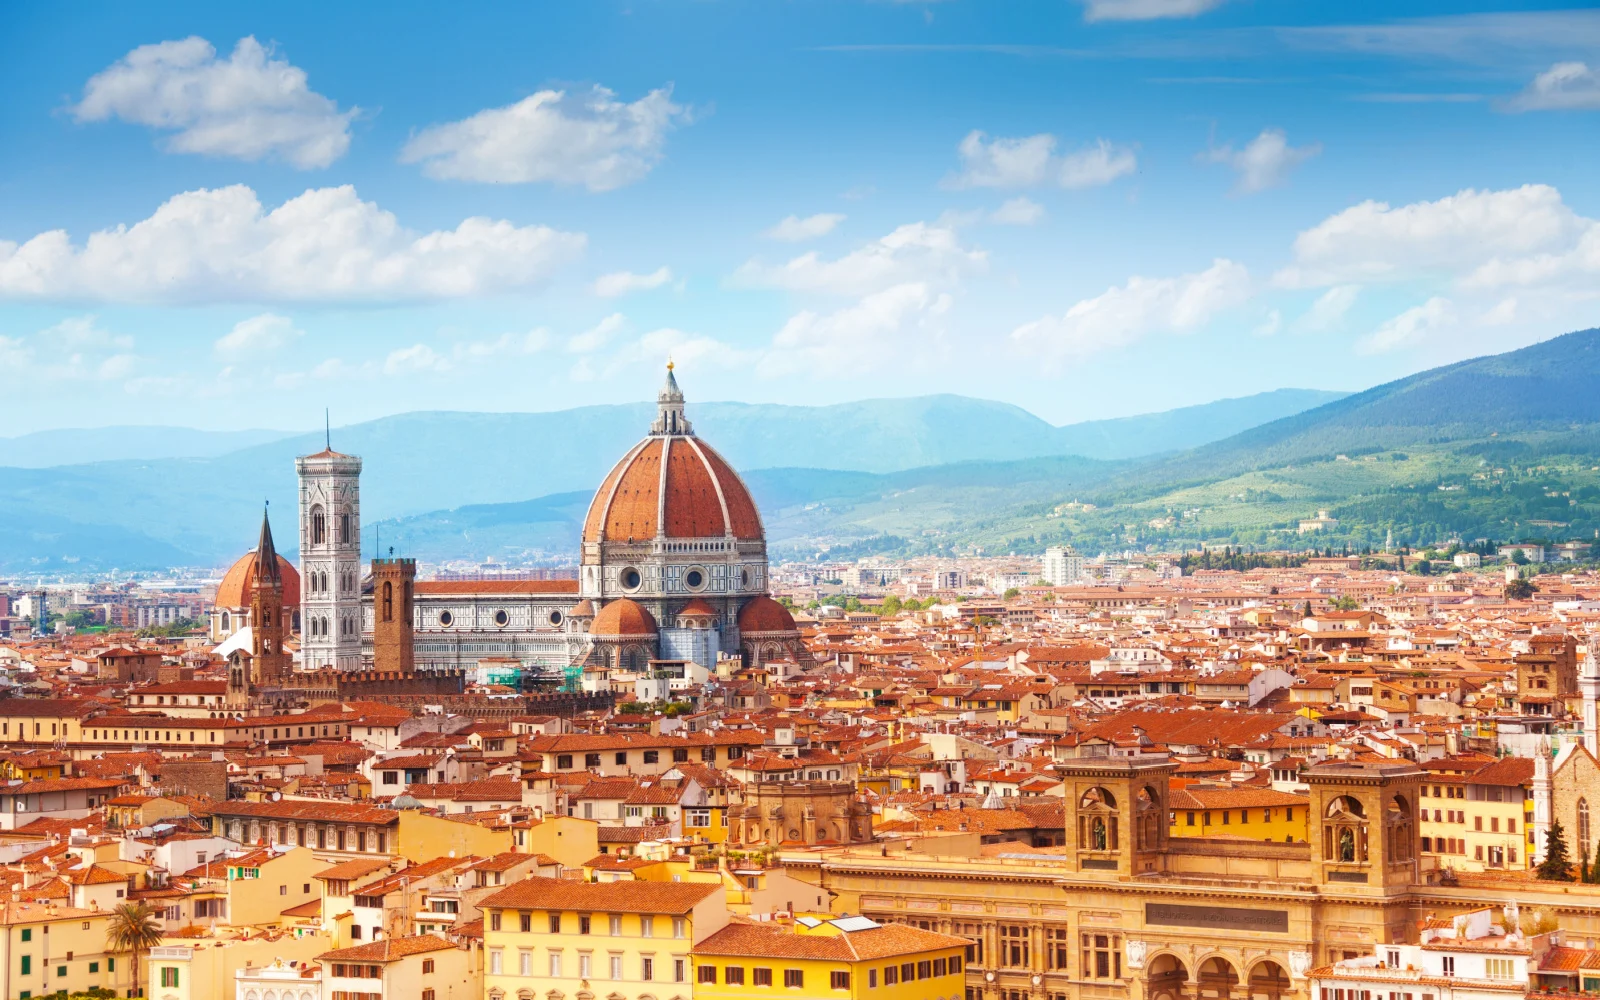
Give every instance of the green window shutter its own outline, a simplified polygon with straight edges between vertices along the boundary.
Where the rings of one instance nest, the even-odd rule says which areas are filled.
[[[31,974],[31,956],[27,955],[22,955],[20,965],[20,974],[25,976]]]

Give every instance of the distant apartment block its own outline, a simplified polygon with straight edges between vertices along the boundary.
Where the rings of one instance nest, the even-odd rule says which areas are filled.
[[[1070,546],[1047,548],[1044,558],[1043,579],[1052,586],[1062,586],[1081,581],[1084,576],[1084,559]]]

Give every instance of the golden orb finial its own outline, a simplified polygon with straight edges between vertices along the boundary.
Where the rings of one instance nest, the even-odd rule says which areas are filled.
[[[666,366],[669,372],[674,370],[675,364],[673,360],[669,356],[669,360]]]

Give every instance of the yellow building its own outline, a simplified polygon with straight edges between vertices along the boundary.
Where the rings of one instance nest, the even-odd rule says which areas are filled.
[[[693,946],[725,927],[728,917],[724,891],[719,884],[629,881],[590,883],[532,877],[485,898],[478,904],[485,914],[484,946],[487,957],[484,984],[488,1000],[525,996],[574,996],[581,993],[624,999],[689,994]]]
[[[322,885],[315,877],[328,868],[308,847],[263,848],[232,858],[222,858],[207,865],[207,878],[214,881],[210,890],[219,896],[226,893],[226,901],[220,915],[235,927],[271,926],[287,923],[282,912],[322,897]]]
[[[827,918],[801,917],[791,924],[733,922],[694,948],[696,1000],[741,1000],[772,995],[780,989],[811,998],[871,998],[875,1000],[924,1000],[929,997],[957,997],[965,987],[964,958],[969,940],[904,925],[882,925],[862,917]]]
[[[235,996],[235,978],[238,970],[260,968],[281,960],[305,966],[330,947],[328,938],[315,934],[270,939],[208,938],[169,939],[143,956],[146,967],[139,980],[143,994],[156,1000],[210,1000]]]
[[[130,955],[106,952],[106,936],[109,912],[32,902],[11,902],[0,908],[0,995],[21,1000],[44,996],[58,991],[77,992],[100,986],[122,993],[131,985]]]
[[[481,995],[481,983],[472,952],[432,934],[389,938],[324,953],[317,957],[323,968],[323,997],[371,1000],[467,1000]]]
[[[1169,796],[1170,837],[1229,837],[1285,843],[1302,843],[1307,841],[1309,807],[1307,797],[1263,788],[1211,788],[1192,786],[1172,789]]]
[[[1438,856],[1438,865],[1458,871],[1523,870],[1532,867],[1537,851],[1531,831],[1533,806],[1531,791],[1534,765],[1532,758],[1508,757],[1464,775],[1438,774],[1424,782],[1420,801],[1422,852]],[[1569,845],[1574,858],[1579,854],[1577,843],[1569,833]]]
[[[497,828],[472,822],[470,816],[446,818],[408,809],[400,810],[396,849],[399,854],[413,863],[420,863],[443,857],[475,855],[486,857],[513,851],[514,833],[506,827]]]

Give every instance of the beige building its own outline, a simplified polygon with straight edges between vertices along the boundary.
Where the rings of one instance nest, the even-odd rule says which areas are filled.
[[[1503,900],[1504,887],[1490,881],[1444,885],[1433,862],[1420,853],[1417,811],[1423,771],[1409,763],[1325,763],[1307,770],[1310,842],[1290,844],[1168,836],[1167,783],[1177,764],[1152,756],[1064,760],[1068,844],[1064,849],[1032,849],[1020,844],[980,846],[972,835],[920,839],[885,852],[881,845],[784,854],[788,872],[810,878],[836,895],[834,910],[974,939],[967,956],[966,995],[970,1000],[1218,1000],[1309,998],[1310,970],[1384,952],[1390,944],[1415,944],[1420,912],[1445,916]],[[1563,928],[1579,935],[1600,933],[1600,894],[1589,901],[1535,882],[1518,891],[1523,907],[1560,904]]]
[[[847,781],[783,781],[779,782],[754,782],[746,785],[742,807],[735,809],[736,819],[730,822],[729,845],[748,846],[791,844],[849,844],[871,842],[871,807],[856,799],[855,784]]]

